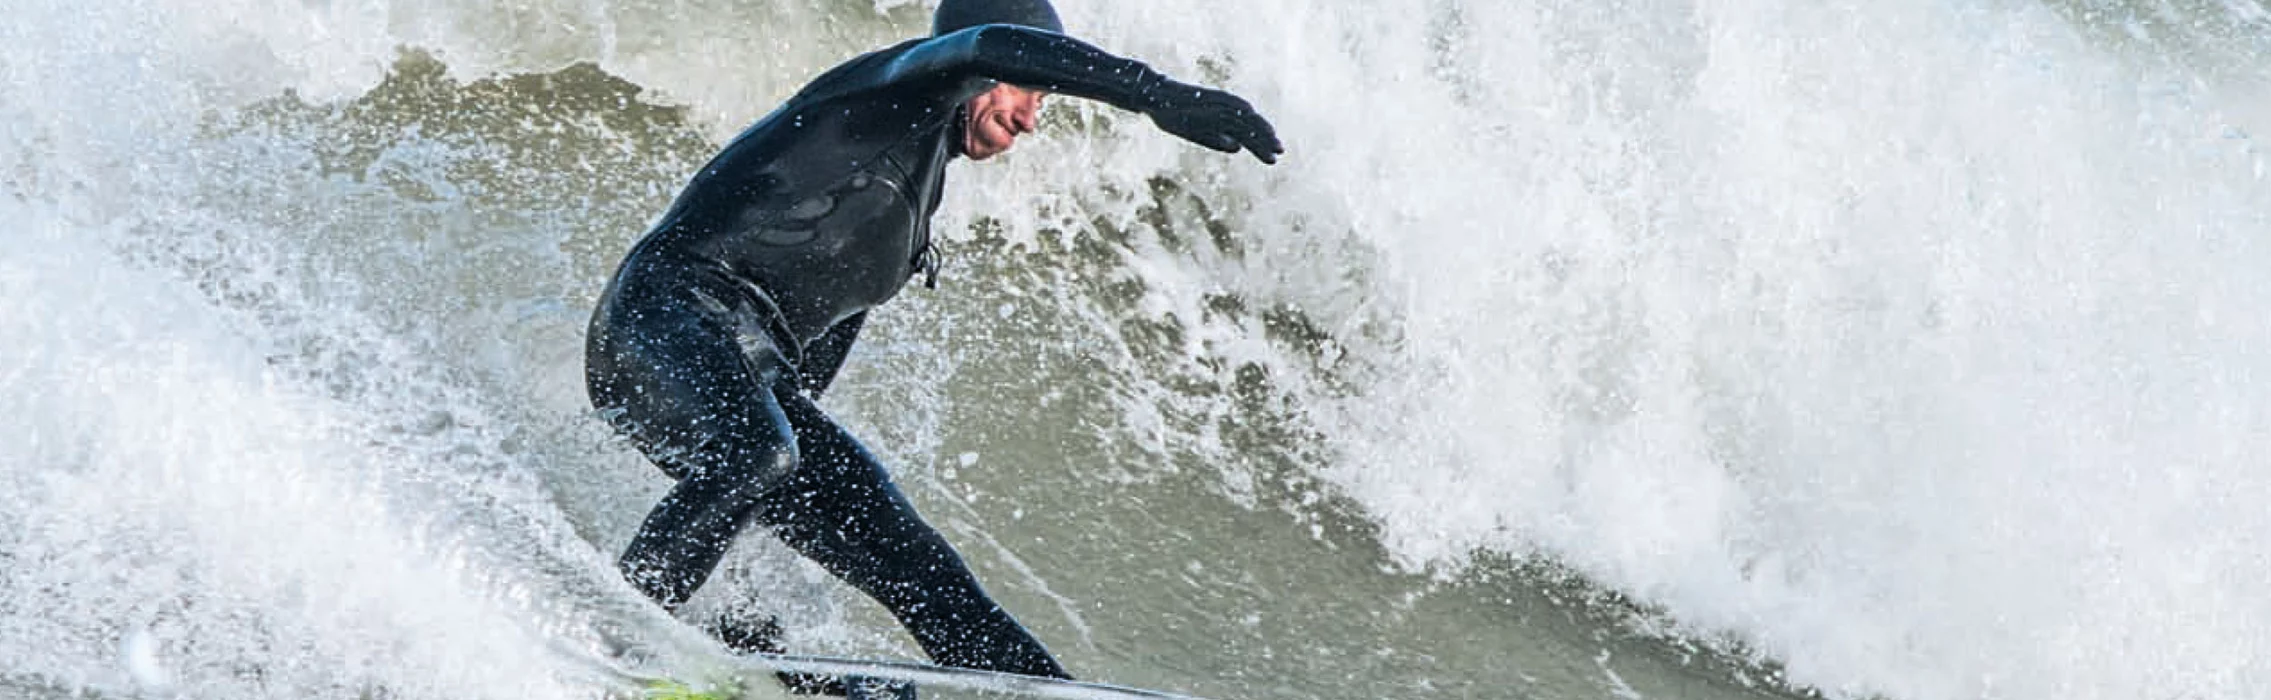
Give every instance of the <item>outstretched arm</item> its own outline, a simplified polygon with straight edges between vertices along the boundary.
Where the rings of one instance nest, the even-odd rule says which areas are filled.
[[[854,342],[864,324],[866,312],[862,312],[839,323],[806,347],[800,374],[802,388],[816,400],[829,386],[842,367]]]
[[[1201,145],[1231,154],[1244,149],[1271,164],[1284,149],[1269,122],[1258,115],[1248,102],[1230,93],[1175,81],[1137,61],[1117,56],[1082,41],[1051,32],[1012,25],[978,26],[922,42],[893,59],[885,69],[885,82],[938,81],[943,85],[957,85],[976,77],[1093,100],[1149,115],[1161,129]]]

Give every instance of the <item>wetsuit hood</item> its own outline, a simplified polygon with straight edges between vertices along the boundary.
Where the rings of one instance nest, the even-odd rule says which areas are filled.
[[[990,24],[1006,24],[1024,26],[1062,34],[1064,28],[1053,6],[1046,0],[944,0],[934,15],[933,36],[941,36],[972,27]]]

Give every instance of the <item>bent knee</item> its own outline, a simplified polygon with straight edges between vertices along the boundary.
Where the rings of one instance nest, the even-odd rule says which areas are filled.
[[[754,497],[780,486],[797,467],[801,457],[793,441],[754,436],[734,431],[722,431],[704,436],[681,449],[667,447],[649,455],[657,464],[681,480],[696,479]]]
[[[755,487],[753,494],[776,488],[795,471],[801,459],[794,437],[784,431],[704,417],[657,420],[658,416],[640,416],[628,411],[604,411],[619,433],[627,437],[651,462],[675,480],[699,479],[734,488]]]

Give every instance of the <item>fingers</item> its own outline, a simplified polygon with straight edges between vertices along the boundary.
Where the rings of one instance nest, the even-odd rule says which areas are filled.
[[[1229,93],[1218,91],[1212,96],[1221,107],[1227,107],[1230,133],[1238,135],[1237,139],[1242,147],[1266,164],[1275,164],[1277,157],[1285,151],[1272,125],[1258,114],[1249,101]]]
[[[1245,116],[1249,119],[1248,135],[1243,141],[1244,147],[1265,164],[1275,164],[1278,156],[1283,154],[1285,149],[1274,129],[1267,121],[1249,111]]]
[[[1274,164],[1277,155],[1283,153],[1283,147],[1265,122],[1249,118],[1244,119],[1235,118],[1222,120],[1216,128],[1212,129],[1202,138],[1194,140],[1207,147],[1225,153],[1236,153],[1243,149],[1249,151],[1265,163]],[[1236,115],[1240,117],[1248,117],[1251,115]]]
[[[1284,153],[1284,147],[1270,124],[1249,110],[1241,110],[1218,117],[1216,130],[1217,140],[1229,142],[1232,147],[1216,149],[1233,153],[1242,149],[1250,152],[1265,164],[1275,164],[1278,156]]]
[[[1268,146],[1258,146],[1250,143],[1246,149],[1253,154],[1255,158],[1266,164],[1273,165],[1277,162],[1277,158],[1282,152],[1282,148],[1273,149]]]
[[[1258,115],[1248,101],[1229,93],[1210,89],[1201,89],[1192,96],[1194,104],[1152,113],[1153,119],[1165,129],[1201,146],[1223,153],[1236,153],[1242,150],[1248,151],[1265,164],[1274,164],[1286,150],[1270,122]]]

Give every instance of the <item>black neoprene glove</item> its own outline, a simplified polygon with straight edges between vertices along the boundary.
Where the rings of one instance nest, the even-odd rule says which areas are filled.
[[[1273,164],[1284,149],[1271,124],[1257,113],[1249,102],[1228,92],[1161,78],[1143,91],[1141,108],[1162,130],[1197,144],[1226,153],[1236,153],[1243,148],[1265,163]]]

